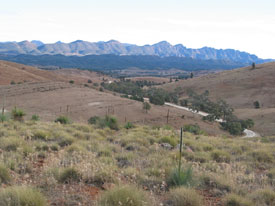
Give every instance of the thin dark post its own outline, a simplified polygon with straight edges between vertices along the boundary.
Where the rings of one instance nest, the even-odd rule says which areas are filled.
[[[167,125],[169,121],[169,110],[168,108],[167,117]]]
[[[4,116],[5,108],[5,97],[4,95],[3,101],[2,114],[2,116]]]
[[[179,174],[181,170],[181,163],[182,151],[183,137],[183,128],[181,128],[180,135],[180,151],[179,162],[179,166],[178,170],[179,168]]]

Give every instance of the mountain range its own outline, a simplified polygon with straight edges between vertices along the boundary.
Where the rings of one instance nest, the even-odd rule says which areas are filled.
[[[98,55],[109,54],[122,56],[127,55],[132,55],[139,56],[137,55],[166,57],[180,57],[204,60],[219,60],[242,63],[242,64],[261,63],[273,61],[269,59],[267,60],[259,58],[255,55],[232,49],[216,49],[208,47],[204,47],[199,49],[195,49],[187,48],[181,44],[173,45],[165,41],[160,42],[152,45],[148,45],[140,46],[132,44],[121,43],[115,40],[104,42],[103,41],[97,42],[90,42],[79,40],[69,43],[58,42],[51,44],[45,44],[40,41],[37,40],[33,41],[11,42],[0,42],[0,55],[19,55],[23,54],[30,55],[53,55],[76,56]]]

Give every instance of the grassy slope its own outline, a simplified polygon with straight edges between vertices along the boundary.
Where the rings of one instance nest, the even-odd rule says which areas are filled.
[[[275,128],[272,122],[275,121],[274,109],[275,103],[275,86],[274,88],[275,80],[274,78],[275,74],[275,62],[257,65],[256,64],[256,69],[253,70],[249,67],[222,72],[192,79],[184,80],[174,83],[163,85],[164,88],[168,90],[173,90],[178,87],[182,88],[184,90],[190,88],[198,92],[202,92],[206,90],[210,90],[210,98],[217,99],[221,98],[226,100],[230,105],[236,109],[236,115],[242,118],[251,118],[255,120],[256,124],[255,129],[263,135],[275,135]],[[260,102],[262,108],[259,110],[255,110],[253,104],[256,100]],[[182,96],[186,95],[183,91]]]
[[[166,182],[169,172],[177,165],[178,149],[168,150],[161,147],[160,143],[168,139],[171,143],[178,141],[178,132],[170,129],[141,126],[127,130],[122,128],[118,131],[113,131],[109,129],[99,129],[89,125],[81,124],[62,125],[48,122],[30,122],[22,123],[10,121],[0,124],[0,145],[1,153],[0,160],[9,170],[13,180],[6,185],[24,185],[36,187],[45,195],[50,205],[75,205],[79,203],[83,205],[94,205],[99,197],[105,192],[102,188],[108,188],[118,184],[132,184],[145,190],[158,205],[166,199],[168,187]],[[261,188],[270,188],[274,190],[274,182],[267,175],[274,167],[274,150],[275,142],[274,138],[266,138],[264,142],[257,139],[234,139],[218,137],[195,135],[184,133],[184,143],[183,162],[184,168],[191,164],[196,181],[193,186],[204,198],[204,205],[218,205],[228,193],[235,193],[252,200],[251,193]],[[58,182],[63,169],[74,167],[81,175],[81,181],[73,181],[68,184]]]

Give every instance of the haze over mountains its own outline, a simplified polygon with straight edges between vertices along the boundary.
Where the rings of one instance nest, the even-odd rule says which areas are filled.
[[[204,60],[223,60],[232,62],[236,62],[244,64],[251,64],[252,62],[259,63],[267,62],[272,60],[265,60],[260,58],[255,55],[232,49],[216,49],[208,47],[204,47],[199,49],[195,49],[187,48],[181,44],[173,45],[165,41],[160,42],[156,44],[150,45],[139,46],[132,44],[126,44],[113,40],[106,42],[101,41],[99,42],[90,42],[79,40],[69,43],[58,42],[51,44],[45,44],[40,41],[5,42],[0,43],[0,55],[18,55],[22,54],[33,55],[43,55],[47,54],[52,55],[63,55],[67,56],[76,55],[78,56],[95,55],[111,54],[118,55],[144,55],[164,57],[180,57]]]

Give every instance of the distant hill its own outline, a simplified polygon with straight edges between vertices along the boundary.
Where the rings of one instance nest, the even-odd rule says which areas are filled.
[[[69,68],[76,68],[92,70],[105,71],[122,70],[132,68],[138,68],[147,70],[151,70],[155,69],[159,70],[176,69],[187,71],[206,70],[227,70],[240,67],[248,65],[246,63],[242,63],[225,60],[213,60],[211,59],[207,60],[195,59],[183,57],[162,57],[158,56],[138,55],[140,56],[133,55],[129,56],[107,55],[98,55],[76,56],[52,55],[30,55],[23,54],[19,55],[0,55],[0,59],[3,60],[15,62],[28,65],[37,66],[41,66]]]
[[[52,55],[57,55],[59,54],[68,56],[69,55],[85,56],[86,55],[101,55],[105,54],[124,55],[144,55],[164,57],[181,57],[205,60],[220,60],[224,61],[237,62],[241,64],[249,64],[253,62],[258,63],[263,63],[269,61],[259,58],[255,55],[231,49],[216,49],[208,47],[204,47],[199,49],[195,49],[187,48],[181,44],[173,45],[165,41],[160,42],[156,44],[150,45],[139,46],[132,44],[126,44],[113,40],[106,42],[101,41],[99,42],[90,42],[79,40],[69,43],[58,42],[51,44],[45,44],[39,41],[6,42],[0,43],[0,54],[9,55],[29,54],[32,55],[43,55],[47,54]]]

